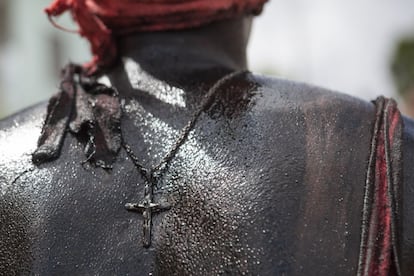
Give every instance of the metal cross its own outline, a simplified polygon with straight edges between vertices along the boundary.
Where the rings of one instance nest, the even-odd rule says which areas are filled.
[[[158,204],[153,202],[153,187],[152,183],[147,182],[144,191],[145,191],[144,200],[140,203],[126,203],[125,208],[129,211],[137,212],[143,215],[144,220],[143,225],[143,246],[147,248],[150,247],[151,243],[152,219],[152,215],[158,213],[165,211],[171,208],[171,206],[166,204]]]

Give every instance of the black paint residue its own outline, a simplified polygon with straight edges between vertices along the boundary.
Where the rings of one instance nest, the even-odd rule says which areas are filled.
[[[0,275],[25,275],[29,273],[32,258],[31,253],[31,241],[29,232],[31,228],[27,212],[27,208],[23,205],[25,204],[16,199],[6,196],[0,202]]]

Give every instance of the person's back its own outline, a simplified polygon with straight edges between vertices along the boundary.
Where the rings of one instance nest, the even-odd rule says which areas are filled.
[[[413,233],[411,210],[413,176],[409,168],[414,162],[412,120],[404,119],[403,139],[392,139],[389,146],[375,130],[378,125],[387,125],[381,114],[393,111],[380,105],[389,102],[379,100],[376,105],[347,96],[304,84],[256,75],[246,71],[245,48],[250,19],[242,18],[216,23],[202,28],[177,32],[142,33],[119,39],[119,60],[103,79],[111,87],[90,85],[90,80],[79,79],[75,72],[69,86],[62,82],[63,93],[48,104],[38,105],[0,122],[0,220],[0,268],[5,274],[74,275],[212,275],[216,274],[245,275],[345,275],[356,274],[373,275],[379,270],[386,274],[391,269],[413,272],[411,240]],[[381,226],[394,228],[402,223],[404,228],[392,229],[383,239],[385,251],[376,243],[371,247],[364,241],[375,233],[363,219],[375,218],[367,186],[379,184],[369,176],[375,168],[371,159],[382,146],[392,151],[392,166],[387,163],[384,171],[393,174],[395,185],[404,190],[403,199],[398,201],[399,214],[392,211],[391,221]],[[384,264],[378,264],[365,258],[369,252],[385,254]],[[75,97],[69,98],[72,86],[78,86]],[[403,172],[397,165],[401,160],[404,167]],[[399,172],[403,173],[404,181],[399,181]],[[390,194],[394,196],[393,187],[389,184]],[[405,153],[400,161],[399,149]]]

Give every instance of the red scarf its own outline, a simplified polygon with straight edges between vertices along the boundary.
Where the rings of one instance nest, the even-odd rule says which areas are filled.
[[[113,61],[117,54],[114,35],[145,31],[176,30],[201,26],[219,20],[229,19],[246,14],[259,14],[266,0],[56,0],[45,10],[49,17],[58,16],[69,10],[80,28],[78,33],[89,40],[94,59],[87,66],[90,71],[95,71],[96,67],[108,65]]]

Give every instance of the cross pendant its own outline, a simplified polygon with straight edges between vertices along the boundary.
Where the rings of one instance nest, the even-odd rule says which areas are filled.
[[[168,210],[172,206],[162,204],[158,204],[153,202],[153,188],[151,184],[147,182],[144,191],[145,191],[144,200],[140,203],[126,203],[125,208],[129,211],[137,212],[142,215],[144,220],[143,223],[143,246],[146,248],[150,247],[151,243],[152,219],[152,215],[158,213]]]

